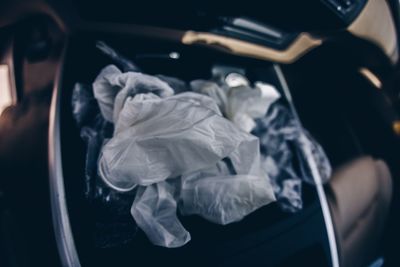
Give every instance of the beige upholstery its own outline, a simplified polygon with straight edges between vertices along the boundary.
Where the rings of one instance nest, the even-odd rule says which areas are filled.
[[[342,267],[350,267],[367,266],[377,255],[391,199],[392,191],[392,182],[390,173],[388,167],[383,161],[375,160],[370,157],[364,157],[353,161],[337,170],[334,174],[327,189],[327,194],[328,200],[331,210],[336,232],[338,248]]]

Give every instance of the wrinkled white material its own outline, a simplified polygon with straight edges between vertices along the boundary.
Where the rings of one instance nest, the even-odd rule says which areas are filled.
[[[177,216],[177,202],[174,196],[176,189],[176,183],[168,182],[163,181],[146,187],[142,186],[139,187],[136,193],[136,197],[131,209],[131,213],[137,224],[146,234],[150,241],[154,244],[160,246],[173,248],[174,247],[179,247],[190,241],[190,234],[182,225]]]
[[[162,99],[152,94],[140,94],[126,100],[124,107],[121,111],[115,125],[114,137],[103,147],[99,162],[102,177],[115,187],[124,190],[131,188],[135,185],[148,185],[191,172],[203,169],[232,154],[242,146],[248,149],[241,149],[241,157],[252,160],[256,160],[255,155],[247,145],[252,142],[258,142],[257,138],[241,131],[218,113],[218,108],[213,100],[206,96],[188,92]],[[243,164],[244,172],[248,171],[249,164]],[[252,149],[259,150],[254,145]],[[238,165],[242,164],[238,158]]]
[[[238,221],[251,212],[275,200],[274,194],[268,178],[260,167],[259,139],[241,130],[234,124],[222,116],[215,101],[207,96],[189,92],[170,96],[171,87],[154,77],[131,72],[117,75],[113,67],[106,67],[100,74],[93,85],[103,116],[107,116],[115,125],[114,136],[103,146],[99,160],[99,175],[112,188],[122,191],[126,191],[138,186],[137,194],[131,209],[131,213],[138,225],[154,244],[167,247],[180,247],[190,240],[190,235],[179,222],[176,213],[178,202],[180,212],[185,215],[196,214],[216,223],[225,224]],[[230,169],[225,165],[224,161],[230,161]],[[142,79],[139,83],[136,79]]]
[[[192,90],[199,93],[207,95],[216,100],[217,104],[221,109],[226,117],[234,123],[238,127],[247,132],[251,132],[256,126],[255,119],[260,118],[266,115],[266,113],[270,106],[280,98],[279,92],[271,85],[256,81],[254,89],[248,86],[227,87],[220,87],[217,83],[203,80],[195,80],[190,83]]]
[[[274,198],[272,190],[268,179],[262,175],[231,175],[225,163],[220,161],[214,167],[186,175],[176,179],[171,179],[144,187],[140,186],[131,209],[131,213],[139,227],[144,231],[153,244],[166,247],[179,247],[190,241],[190,234],[182,225],[177,216],[177,203],[179,203],[179,210],[182,215],[198,215],[212,222],[224,225],[241,220],[247,215],[255,210],[272,202]],[[181,194],[176,194],[179,188]]]
[[[215,167],[202,171],[187,175],[182,178],[182,185],[180,197],[182,205],[180,206],[180,210],[183,215],[188,215],[195,214],[200,215],[212,222],[224,225],[240,220],[253,211],[271,202],[271,198],[265,197],[273,195],[269,180],[263,175],[254,173],[254,175],[231,175],[224,162],[219,162]]]
[[[250,83],[248,79],[243,75],[239,73],[232,72],[225,76],[225,83],[230,87],[249,86],[250,86]]]
[[[98,102],[102,114],[105,119],[110,122],[115,122],[126,99],[137,94],[152,92],[163,97],[174,95],[173,89],[168,84],[153,76],[135,72],[130,72],[122,73],[115,65],[109,65],[100,72],[93,84],[94,95]]]
[[[251,131],[251,133],[259,138],[261,154],[262,168],[270,180],[280,207],[287,212],[296,212],[302,209],[303,205],[302,196],[302,185],[303,181],[314,184],[314,179],[307,163],[309,159],[303,152],[305,148],[311,151],[320,171],[323,184],[329,180],[331,173],[330,163],[321,146],[299,124],[290,111],[279,101],[280,95],[276,88],[269,84],[255,81],[253,89],[243,75],[236,73],[227,74],[224,82],[201,80],[193,80],[190,84],[193,91],[207,95],[214,99],[226,117],[230,119],[239,127],[246,131]],[[294,163],[298,159],[299,171]],[[304,132],[306,138],[300,139]]]

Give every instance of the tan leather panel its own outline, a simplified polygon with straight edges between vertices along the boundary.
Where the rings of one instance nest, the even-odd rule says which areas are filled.
[[[387,2],[384,0],[369,0],[362,11],[353,23],[346,29],[355,36],[370,41],[380,47],[387,56],[391,59],[393,63],[397,63],[398,59],[397,36],[394,21]]]
[[[187,31],[182,38],[182,42],[185,44],[201,44],[222,49],[234,54],[266,60],[282,63],[289,63],[293,62],[312,49],[322,44],[322,40],[310,36],[309,34],[305,33],[300,34],[286,50],[278,50],[271,48],[224,36],[201,32]]]
[[[390,173],[386,164],[382,161],[378,161],[374,160],[370,157],[364,157],[351,162],[338,170],[334,174],[329,185],[328,198],[336,231],[338,248],[341,259],[341,266],[350,267],[365,266],[375,257],[380,245],[380,241],[384,227],[392,195],[392,182]]]

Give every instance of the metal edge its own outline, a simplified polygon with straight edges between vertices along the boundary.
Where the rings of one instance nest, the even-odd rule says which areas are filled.
[[[60,110],[62,74],[64,65],[65,56],[68,45],[68,40],[64,46],[56,74],[51,102],[49,120],[48,144],[49,178],[49,188],[53,226],[57,247],[62,266],[67,267],[81,267],[76,249],[71,229],[65,195],[64,180],[62,169],[61,147],[60,140]]]
[[[316,162],[312,160],[308,162],[314,179],[319,199],[323,214],[324,219],[327,232],[330,250],[331,253],[332,267],[340,267],[335,233],[332,219],[326,196],[324,190],[316,163]],[[277,74],[279,82],[280,82],[285,95],[290,105],[292,110],[295,114],[300,125],[302,125],[298,115],[291,96],[290,91],[285,78],[279,65],[274,63],[274,69]],[[312,151],[304,151],[308,156],[308,158],[312,158]]]

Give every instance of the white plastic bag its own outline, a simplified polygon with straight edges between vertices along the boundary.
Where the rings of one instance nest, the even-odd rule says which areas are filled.
[[[242,145],[247,148],[246,143],[258,142],[257,138],[241,131],[232,123],[221,116],[215,103],[212,99],[206,96],[188,92],[167,98],[162,99],[152,94],[140,94],[126,100],[124,107],[121,111],[115,125],[114,137],[103,147],[99,162],[99,168],[101,177],[114,188],[121,191],[131,190],[135,185],[148,185],[212,166],[217,162],[231,154]],[[243,150],[241,159],[245,160],[250,152]],[[257,146],[251,148],[258,150]],[[250,160],[260,160],[254,158]]]
[[[130,72],[122,73],[115,65],[109,65],[101,70],[101,71],[93,84],[94,95],[98,102],[102,114],[105,119],[110,122],[115,122],[124,103],[126,98],[141,93],[147,93],[151,92],[162,97],[170,96],[174,94],[173,89],[166,83],[155,77],[141,73],[135,72]],[[118,93],[118,99],[116,97]]]
[[[222,113],[238,127],[247,132],[251,132],[256,126],[255,119],[264,117],[270,106],[280,98],[279,92],[271,85],[261,82],[255,82],[255,88],[243,85],[235,87],[229,87],[225,84],[220,86],[215,82],[203,80],[193,80],[190,84],[193,91],[207,95],[214,99],[222,111]]]
[[[283,104],[279,102],[280,94],[274,86],[261,82],[255,82],[253,87],[243,75],[236,73],[226,75],[225,80],[218,81],[200,80],[191,81],[190,85],[193,91],[207,95],[214,99],[222,111],[224,115],[240,128],[258,137],[260,142],[262,168],[267,176],[271,178],[271,184],[274,190],[278,202],[282,209],[288,212],[295,212],[301,210],[303,205],[302,196],[302,181],[313,184],[313,178],[306,162],[308,158],[302,151],[306,145],[311,150],[319,168],[323,182],[327,182],[331,174],[330,164],[321,146],[298,123],[290,111]],[[296,168],[294,162],[299,161],[300,171]],[[300,137],[304,131],[305,137],[301,143]]]
[[[196,214],[216,223],[225,224],[240,220],[249,213],[275,200],[275,197],[268,178],[261,169],[258,138],[245,132],[223,117],[215,101],[207,96],[190,92],[169,96],[170,91],[158,80],[147,78],[140,83],[141,89],[131,88],[131,84],[140,84],[129,77],[144,78],[133,73],[124,76],[123,81],[130,81],[129,86],[115,77],[115,71],[110,67],[104,69],[94,83],[94,89],[103,114],[107,114],[115,125],[114,136],[103,146],[99,160],[98,170],[101,177],[110,187],[120,191],[128,191],[138,186],[136,196],[130,212],[138,225],[146,234],[153,244],[169,247],[180,247],[190,240],[190,235],[179,222],[176,212],[178,203],[180,212],[185,215]],[[225,161],[230,162],[230,168],[225,165]],[[107,87],[114,93],[107,93]]]
[[[180,196],[180,210],[183,215],[188,215],[197,214],[210,221],[219,224],[225,225],[230,223],[239,221],[255,210],[270,203],[273,192],[270,184],[268,178],[260,173],[252,175],[249,174],[245,175],[232,175],[225,163],[221,161],[213,168],[187,175],[182,178],[182,184]]]
[[[131,213],[137,224],[146,234],[150,241],[155,245],[172,248],[182,246],[191,240],[190,234],[182,225],[177,216],[177,202],[174,196],[178,190],[179,182],[174,179],[175,181],[164,182],[164,181],[148,186],[140,186],[137,191],[135,199],[131,209]]]

